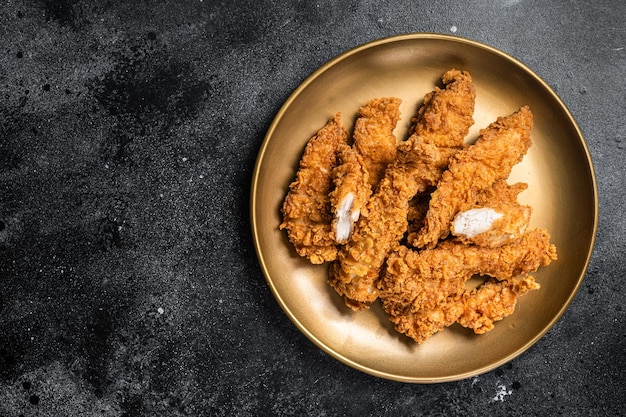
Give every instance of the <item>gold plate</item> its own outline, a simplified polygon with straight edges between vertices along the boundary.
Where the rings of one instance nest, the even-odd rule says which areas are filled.
[[[597,185],[590,155],[580,129],[564,104],[545,82],[526,66],[505,53],[474,41],[451,36],[432,34],[409,34],[375,41],[350,50],[325,64],[305,80],[292,94],[279,111],[269,129],[259,152],[251,187],[251,223],[257,255],[266,280],[279,304],[296,326],[321,349],[349,366],[379,377],[406,382],[429,383],[463,379],[489,371],[515,358],[539,340],[565,312],[583,281],[594,245],[598,219]],[[341,111],[344,124],[350,130],[359,109],[368,99],[393,95],[402,99],[402,118],[394,134],[405,139],[409,123],[424,95],[438,85],[442,74],[452,68],[467,70],[473,77],[477,93],[474,127],[470,131],[468,142],[476,139],[479,130],[500,116],[507,115],[524,105],[529,105],[535,117],[535,126],[532,132],[533,145],[523,161],[514,168],[509,180],[526,182],[530,187],[520,195],[520,202],[533,205],[532,225],[547,228],[558,250],[559,260],[533,274],[542,287],[521,297],[514,314],[497,323],[493,331],[480,336],[455,324],[420,345],[396,332],[377,302],[366,312],[354,312],[345,307],[342,300],[327,284],[327,265],[315,266],[296,255],[284,231],[278,229],[281,219],[280,207],[295,173],[306,143],[336,111]]]

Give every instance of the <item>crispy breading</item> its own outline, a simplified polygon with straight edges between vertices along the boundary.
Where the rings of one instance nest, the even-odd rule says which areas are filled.
[[[400,100],[392,97],[370,100],[360,109],[350,146],[338,112],[307,144],[298,172],[283,203],[283,221],[279,228],[285,229],[298,254],[317,264],[330,261],[328,282],[352,309],[360,311],[379,298],[385,312],[398,331],[420,343],[455,322],[480,334],[492,330],[495,322],[513,313],[518,296],[540,286],[529,274],[557,259],[556,248],[545,229],[528,230],[532,207],[518,203],[518,195],[528,187],[523,183],[508,185],[507,179],[513,166],[521,161],[531,145],[530,131],[533,124],[533,115],[527,106],[508,116],[501,117],[481,131],[475,144],[467,146],[463,142],[473,122],[475,91],[470,74],[452,69],[441,76],[445,89],[436,88],[426,95],[414,118],[406,141],[397,143],[393,131],[400,117]],[[489,277],[479,286],[471,290],[467,281],[476,276]]]
[[[442,78],[446,85],[445,89],[436,89],[425,97],[424,104],[419,111],[415,130],[408,140],[399,144],[397,157],[387,168],[385,175],[367,204],[367,215],[362,215],[357,223],[351,239],[339,252],[338,259],[329,269],[329,283],[341,295],[345,297],[347,305],[354,309],[365,308],[379,296],[376,284],[379,272],[389,251],[397,244],[407,230],[407,217],[409,202],[416,194],[437,183],[448,164],[449,158],[463,146],[464,139],[473,123],[475,92],[471,77],[468,73],[451,69]]]
[[[362,159],[365,170],[368,174],[368,180],[373,190],[377,187],[380,180],[384,175],[387,165],[395,160],[396,154],[397,140],[393,132],[400,118],[400,99],[395,97],[385,97],[369,100],[359,111],[359,116],[355,123],[353,134],[353,146]]]
[[[462,298],[463,311],[459,316],[456,321],[464,327],[472,329],[477,334],[482,334],[491,330],[494,328],[494,322],[501,320],[514,312],[518,296],[532,290],[540,288],[540,286],[531,275],[515,280],[508,280],[500,281],[493,279],[486,282],[479,287],[465,294]]]
[[[393,322],[397,331],[404,334],[420,344],[424,342],[434,334],[443,330],[447,327],[455,323],[464,310],[461,301],[463,295],[459,294],[458,295],[450,296],[443,302],[431,308],[426,308],[413,312],[409,312],[398,315],[390,315],[390,321]]]
[[[464,139],[474,122],[473,117],[476,93],[471,76],[468,72],[452,69],[443,74],[442,79],[445,89],[436,88],[425,96],[423,105],[418,110],[416,115],[413,119],[410,134],[420,138],[419,143],[435,144],[437,147],[454,148],[461,146],[463,142],[459,142],[459,137]]]
[[[369,176],[364,167],[361,157],[354,148],[346,144],[341,144],[339,148],[338,157],[338,164],[333,171],[333,179],[334,187],[329,196],[333,215],[332,228],[336,242],[341,244],[347,242],[351,235],[356,222],[365,208],[367,201],[371,195],[371,187],[368,180]]]
[[[435,248],[418,251],[402,246],[391,252],[386,262],[386,266],[379,283],[380,297],[386,312],[392,317],[427,308],[433,308],[450,296],[462,292],[466,281],[474,275],[486,275],[503,280],[536,271],[539,267],[548,265],[557,258],[555,246],[550,243],[550,236],[545,229],[537,228],[523,235],[519,240],[497,248],[489,248],[463,244],[457,241],[443,241]]]
[[[355,123],[352,148],[345,144],[340,148],[338,165],[333,172],[333,182],[335,187],[330,196],[332,211],[334,215],[333,230],[338,244],[347,242],[360,215],[373,191],[377,186],[388,164],[394,160],[396,155],[397,140],[393,133],[400,116],[399,108],[401,100],[394,97],[385,97],[368,101],[365,106],[360,108],[359,116]]]
[[[530,133],[533,123],[533,116],[529,108],[525,106],[509,116],[499,118],[485,129],[481,130],[479,137],[475,144],[457,153],[451,158],[448,170],[444,172],[437,186],[437,190],[432,194],[424,225],[411,244],[417,247],[434,247],[439,240],[449,235],[452,220],[462,207],[472,201],[476,194],[491,187],[496,181],[505,179],[509,176],[513,166],[520,162],[532,143]]]
[[[334,260],[337,255],[337,249],[331,226],[332,218],[329,195],[332,184],[332,172],[337,162],[337,153],[339,145],[347,143],[348,134],[341,122],[341,116],[338,112],[332,119],[309,140],[299,164],[299,169],[296,175],[296,179],[290,184],[288,193],[282,205],[283,221],[278,228],[287,230],[288,236],[296,251],[299,255],[308,258],[314,265]]]
[[[451,234],[464,243],[490,247],[498,247],[520,238],[529,226],[532,210],[531,206],[520,204],[517,199],[519,193],[528,188],[526,183],[519,183],[510,185],[504,180],[499,180],[492,187],[479,193],[476,199],[471,203],[461,208],[455,217],[451,225]],[[472,211],[476,211],[490,210],[500,216],[491,223],[476,226],[482,226],[487,229],[473,235],[467,233],[467,228],[459,227],[464,225],[463,216]]]
[[[502,281],[492,279],[473,290],[451,295],[432,308],[425,308],[417,311],[390,317],[397,330],[421,344],[436,333],[457,322],[463,326],[471,329],[477,334],[482,334],[494,329],[494,323],[513,313],[519,296],[531,290],[538,289],[540,285],[530,276],[526,276],[519,279],[513,279]]]

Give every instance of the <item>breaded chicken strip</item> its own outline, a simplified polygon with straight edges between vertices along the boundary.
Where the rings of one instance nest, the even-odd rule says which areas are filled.
[[[332,221],[329,194],[332,184],[332,172],[337,162],[337,154],[339,145],[347,143],[348,134],[341,122],[341,116],[338,112],[318,133],[309,140],[299,164],[299,169],[296,175],[296,179],[291,183],[282,207],[283,221],[278,228],[287,230],[288,237],[299,255],[308,258],[313,264],[320,264],[327,261],[333,261],[337,255],[337,250],[331,225]]]
[[[527,184],[521,183],[510,185],[504,180],[499,180],[491,188],[479,194],[474,203],[463,208],[456,215],[451,225],[451,233],[464,243],[490,247],[497,247],[520,238],[529,225],[532,210],[530,206],[520,204],[517,200],[518,194],[527,188]]]
[[[549,236],[544,229],[537,229],[523,235],[518,241],[496,248],[489,248],[467,245],[454,241],[444,241],[433,249],[414,251],[402,246],[389,255],[384,276],[380,282],[380,298],[384,309],[398,331],[421,343],[432,335],[457,321],[463,326],[472,328],[477,333],[491,330],[494,322],[512,313],[515,306],[515,296],[538,287],[532,278],[526,276],[516,281],[515,277],[536,271],[539,267],[549,265],[556,257],[556,247],[549,243]],[[477,274],[495,277],[496,281],[491,281],[472,291],[465,290],[465,282]]]
[[[516,305],[517,297],[529,291],[541,288],[531,275],[515,280],[510,280],[500,281],[492,279],[483,284],[479,287],[465,294],[462,298],[463,311],[456,321],[464,327],[470,328],[477,334],[483,334],[494,328],[494,323],[513,313]]]
[[[341,148],[339,155],[339,163],[333,173],[335,187],[330,196],[332,209],[334,215],[333,228],[338,243],[345,243],[349,238],[352,232],[354,224],[358,219],[372,192],[377,186],[388,164],[394,160],[396,155],[397,140],[393,133],[400,116],[399,108],[401,100],[394,97],[386,97],[368,101],[365,106],[360,108],[360,114],[355,123],[352,148],[346,145]]]
[[[329,272],[329,283],[345,299],[348,306],[354,309],[365,308],[378,297],[377,283],[380,270],[389,252],[403,236],[407,229],[407,216],[410,201],[415,195],[438,182],[452,155],[462,148],[464,140],[473,121],[475,90],[470,74],[451,69],[443,75],[442,80],[446,87],[442,89],[437,88],[425,97],[424,104],[419,111],[415,130],[408,140],[399,144],[396,159],[387,168],[385,175],[367,204],[367,214],[360,217],[350,241],[340,249],[337,260],[331,266]]]
[[[416,251],[401,245],[389,254],[384,272],[379,283],[380,297],[384,309],[392,318],[426,309],[434,308],[451,295],[462,293],[466,281],[476,274],[494,277],[500,280],[510,279],[516,276],[533,272],[542,266],[546,266],[556,259],[556,248],[550,241],[550,237],[545,229],[533,229],[516,241],[498,248],[489,248],[463,244],[456,241],[443,241],[436,248]]]
[[[361,213],[364,209],[367,201],[372,194],[368,173],[365,169],[361,158],[355,149],[346,144],[342,144],[339,148],[338,157],[338,164],[333,171],[333,179],[334,187],[329,196],[333,215],[332,228],[337,243],[342,244],[348,241],[352,233],[355,222],[359,219]]]
[[[442,176],[437,186],[437,190],[432,194],[424,227],[413,241],[413,245],[419,248],[433,248],[440,239],[449,235],[452,221],[461,208],[469,204],[475,198],[476,194],[491,187],[496,181],[506,179],[510,174],[512,167],[521,160],[531,145],[530,131],[533,125],[533,117],[529,107],[523,107],[509,116],[499,118],[487,128],[482,130],[476,143],[455,155],[450,161],[449,168]]]
[[[435,307],[422,309],[418,311],[391,317],[391,321],[395,324],[396,329],[421,344],[434,334],[457,322],[463,326],[472,329],[477,334],[482,334],[493,329],[495,321],[501,320],[514,312],[518,296],[531,290],[540,288],[532,276],[526,276],[521,278],[502,281],[490,280],[476,289],[449,296]]]
[[[463,294],[455,294],[454,296],[450,296],[437,306],[430,308],[426,308],[413,312],[408,312],[401,314],[390,316],[390,321],[393,322],[397,331],[409,337],[418,343],[423,343],[434,334],[455,323],[464,310],[462,302]]]
[[[526,183],[519,183],[510,185],[504,180],[496,182],[492,187],[478,194],[475,201],[460,209],[451,225],[451,233],[460,241],[464,243],[490,247],[497,247],[518,239],[527,230],[532,212],[532,208],[527,205],[521,205],[517,200],[518,194],[528,188]],[[410,201],[408,217],[409,224],[406,242],[413,242],[419,231],[423,228],[426,215],[429,207],[430,193],[427,191]]]
[[[395,160],[397,144],[397,140],[393,132],[400,118],[400,99],[395,97],[384,97],[368,101],[359,111],[359,116],[356,120],[353,135],[354,142],[353,146],[362,159],[372,190],[376,188],[380,180],[384,175],[387,165]]]

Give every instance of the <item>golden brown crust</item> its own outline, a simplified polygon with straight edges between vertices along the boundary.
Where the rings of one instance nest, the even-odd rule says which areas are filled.
[[[501,320],[514,312],[517,300],[519,296],[531,290],[538,289],[539,285],[530,275],[517,280],[513,279],[504,281],[490,280],[473,290],[451,295],[435,306],[404,314],[390,317],[397,330],[419,343],[423,343],[434,334],[457,322],[464,327],[472,329],[476,334],[483,334],[493,329],[495,322]]]
[[[417,251],[401,246],[391,253],[387,259],[385,272],[379,283],[380,297],[384,310],[399,331],[421,343],[431,335],[454,323],[460,317],[464,326],[485,331],[490,330],[489,324],[511,313],[514,309],[515,303],[510,294],[520,294],[531,288],[528,279],[519,281],[529,288],[504,283],[495,287],[487,286],[485,290],[465,292],[465,283],[474,275],[491,276],[498,280],[516,282],[515,277],[536,271],[539,267],[549,265],[556,257],[556,248],[549,240],[549,235],[545,229],[536,229],[525,234],[517,241],[498,248],[488,248],[451,241],[442,242],[436,248]],[[483,312],[479,303],[489,299]]]
[[[534,229],[521,237],[518,241],[496,248],[490,248],[467,245],[453,241],[442,242],[436,248],[418,251],[412,250],[404,246],[400,246],[389,254],[384,272],[379,283],[380,297],[387,312],[393,316],[408,311],[414,312],[424,308],[432,308],[452,294],[461,292],[466,281],[476,274],[496,277],[501,280],[510,279],[521,274],[533,273],[541,266],[546,266],[556,259],[556,248],[550,241],[550,237],[545,229]]]
[[[346,243],[349,239],[356,221],[365,210],[365,206],[371,194],[371,188],[368,179],[368,174],[364,167],[361,157],[353,148],[346,144],[340,144],[338,152],[338,163],[333,172],[333,183],[334,189],[330,192],[329,196],[332,214],[332,230],[335,241],[339,244]],[[350,228],[348,232],[343,232],[346,227]]]
[[[453,222],[451,226],[451,234],[463,243],[494,248],[514,241],[520,238],[529,226],[532,210],[532,206],[520,204],[517,200],[518,194],[528,188],[526,183],[519,183],[510,185],[504,180],[499,180],[490,188],[477,193],[477,197],[459,209],[459,214],[471,209],[486,208],[491,209],[502,216],[494,222],[488,230],[473,236],[467,236],[455,230]]]
[[[356,222],[362,214],[366,214],[366,203],[382,177],[388,164],[392,162],[396,156],[397,141],[393,133],[400,116],[399,108],[401,100],[394,97],[383,97],[368,101],[365,106],[360,108],[359,116],[355,124],[352,146],[344,145],[340,147],[338,155],[339,159],[338,165],[333,172],[334,189],[330,195],[333,218],[333,229],[337,243],[343,244],[349,240]]]
[[[398,331],[420,343],[455,322],[479,334],[492,330],[495,322],[513,313],[518,295],[540,287],[528,274],[556,259],[556,251],[545,228],[527,232],[532,208],[518,203],[518,194],[528,186],[521,183],[509,185],[506,179],[531,145],[532,114],[526,106],[508,117],[502,117],[481,131],[479,139],[474,145],[464,146],[465,137],[473,121],[475,93],[470,74],[451,69],[441,77],[446,88],[436,88],[426,96],[412,123],[409,139],[397,144],[392,132],[399,118],[399,98],[372,99],[362,107],[355,125],[353,146],[347,144],[348,134],[341,125],[338,114],[308,142],[297,174],[284,201],[282,229],[286,229],[297,252],[314,263],[333,261],[329,266],[329,283],[351,309],[361,310],[377,299]],[[479,275],[492,278],[473,290],[466,289],[467,281]],[[416,244],[418,249],[411,249],[404,244]]]
[[[360,218],[351,239],[339,252],[337,263],[330,270],[329,284],[341,295],[349,299],[348,306],[361,308],[378,298],[377,280],[379,272],[389,251],[395,247],[408,228],[408,202],[419,192],[436,183],[447,166],[449,158],[461,147],[473,120],[475,92],[469,73],[451,70],[442,77],[449,83],[444,90],[438,89],[426,96],[424,105],[419,111],[415,131],[408,140],[399,145],[396,159],[388,166],[384,177],[380,182],[377,190],[370,199],[367,206],[367,215]]]
[[[462,301],[463,310],[456,321],[464,327],[472,329],[477,334],[484,334],[494,328],[494,322],[501,320],[514,312],[518,297],[526,292],[540,288],[540,286],[531,275],[515,280],[510,280],[500,281],[493,279],[488,281],[479,287],[469,292],[465,293],[461,299]]]
[[[450,232],[450,225],[455,215],[459,212],[460,208],[472,201],[476,194],[491,187],[496,181],[506,179],[510,174],[512,167],[521,160],[531,145],[530,131],[533,124],[533,117],[529,107],[523,107],[508,117],[501,117],[485,129],[481,130],[479,138],[475,144],[457,153],[451,158],[448,170],[444,172],[437,186],[437,190],[432,194],[429,208],[423,228],[412,242],[415,247],[434,247],[440,239],[445,238]]]
[[[337,254],[337,250],[332,233],[332,218],[329,195],[332,184],[332,171],[336,164],[338,146],[347,142],[348,135],[342,123],[338,112],[307,144],[296,175],[296,179],[290,184],[289,191],[282,205],[283,221],[278,228],[287,230],[288,236],[296,251],[299,255],[308,258],[312,263],[317,264],[334,260]]]
[[[382,177],[388,164],[394,161],[396,154],[397,140],[393,132],[400,118],[400,99],[395,97],[384,97],[368,101],[365,106],[360,108],[360,117],[356,120],[353,135],[354,142],[353,146],[357,153],[361,156],[365,170],[368,174],[368,181],[374,190]]]

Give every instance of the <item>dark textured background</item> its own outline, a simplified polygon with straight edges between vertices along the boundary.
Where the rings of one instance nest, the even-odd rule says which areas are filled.
[[[625,139],[626,3],[622,1],[348,1],[148,1],[10,0],[0,5],[0,416],[111,416],[392,415],[396,416],[517,415],[615,416],[622,412],[626,385],[625,264]],[[600,222],[596,247],[585,282],[567,313],[546,336],[521,356],[499,369],[464,381],[434,385],[412,385],[378,379],[349,368],[319,350],[295,328],[272,297],[256,261],[248,218],[250,177],[267,127],[286,98],[309,74],[331,58],[362,43],[390,35],[423,31],[448,33],[484,42],[515,56],[539,74],[565,101],[584,132],[595,164],[600,196]]]

